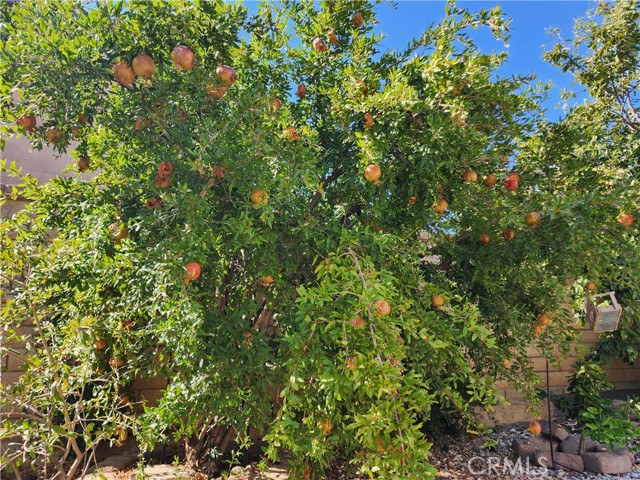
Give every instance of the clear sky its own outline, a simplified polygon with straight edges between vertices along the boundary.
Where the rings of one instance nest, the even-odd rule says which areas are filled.
[[[560,94],[562,88],[571,88],[572,81],[570,75],[561,73],[558,69],[542,60],[543,45],[553,46],[556,42],[547,30],[552,27],[559,27],[564,38],[572,37],[572,28],[576,17],[584,16],[594,5],[594,1],[563,1],[559,0],[537,1],[509,1],[461,1],[457,3],[471,10],[490,9],[500,4],[506,17],[511,19],[511,38],[508,49],[510,53],[508,62],[500,72],[506,75],[517,73],[536,73],[539,81],[552,81],[554,86],[546,105],[549,118],[554,119],[562,114],[562,102]],[[446,3],[442,1],[398,1],[395,9],[388,2],[377,6],[379,23],[377,31],[386,35],[383,46],[392,49],[397,49],[406,46],[410,39],[422,32],[428,25],[442,19]],[[488,51],[504,49],[502,43],[495,40],[491,34],[487,32],[473,35],[482,49]]]
[[[510,57],[508,62],[501,70],[501,74],[530,73],[535,72],[539,81],[552,81],[554,86],[545,105],[548,118],[556,120],[562,113],[562,102],[560,96],[561,88],[571,88],[571,76],[561,72],[542,60],[543,45],[552,46],[557,42],[546,31],[552,27],[559,27],[564,38],[572,37],[573,18],[583,16],[596,4],[592,1],[583,0],[579,1],[553,0],[542,1],[534,0],[498,0],[490,1],[470,0],[457,3],[471,10],[490,9],[500,4],[506,17],[511,19],[511,39],[509,45]],[[377,5],[379,24],[376,28],[376,33],[382,33],[386,36],[381,46],[391,49],[403,49],[411,39],[424,31],[431,23],[438,22],[443,18],[446,4],[444,0],[419,1],[415,0],[397,0],[395,9],[390,2]],[[488,30],[484,33],[475,30],[473,36],[484,51],[503,50],[503,45],[492,37]],[[255,11],[256,1],[244,1],[251,11]]]

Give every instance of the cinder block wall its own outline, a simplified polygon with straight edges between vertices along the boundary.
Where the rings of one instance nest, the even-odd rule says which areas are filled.
[[[549,383],[551,394],[557,394],[568,393],[568,385],[570,377],[576,370],[572,367],[576,361],[582,359],[585,352],[590,351],[593,345],[597,343],[599,334],[587,329],[582,329],[580,333],[583,342],[586,348],[572,348],[571,355],[565,358],[558,354],[554,357],[558,362],[549,362]],[[635,389],[640,388],[640,364],[630,365],[619,358],[613,358],[604,369],[607,375],[608,381],[613,384],[616,390]],[[546,360],[536,348],[530,346],[528,353],[534,365],[534,370],[540,377],[539,388],[546,388]],[[499,382],[497,386],[506,399],[512,402],[522,400],[522,395],[504,382]]]

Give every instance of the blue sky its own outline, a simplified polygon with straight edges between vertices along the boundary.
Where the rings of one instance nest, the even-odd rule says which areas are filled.
[[[554,37],[549,34],[548,29],[552,27],[559,27],[564,38],[571,37],[574,18],[584,16],[589,9],[593,8],[594,3],[587,1],[551,1],[461,1],[457,3],[471,10],[488,9],[500,5],[506,17],[511,19],[511,38],[509,45],[510,58],[501,71],[504,75],[519,73],[536,73],[539,81],[552,81],[554,86],[546,103],[548,117],[554,119],[562,114],[561,88],[572,88],[571,75],[564,74],[542,60],[543,45],[551,46],[556,43]],[[382,45],[387,48],[394,49],[401,48],[433,22],[438,22],[443,16],[446,3],[442,1],[399,1],[394,9],[389,3],[378,5],[379,21],[377,31],[386,35]],[[473,35],[480,47],[486,51],[503,50],[503,44],[496,41],[488,32]]]

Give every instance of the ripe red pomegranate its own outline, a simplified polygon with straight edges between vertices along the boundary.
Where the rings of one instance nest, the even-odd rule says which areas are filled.
[[[125,61],[121,61],[112,67],[112,71],[113,75],[117,82],[123,85],[127,86],[132,84],[135,80],[135,73],[129,64]]]
[[[347,359],[346,366],[349,370],[355,369],[358,367],[357,364],[357,357],[353,356]]]
[[[208,85],[206,88],[207,93],[213,98],[215,99],[219,99],[223,97],[229,88],[225,86],[220,86],[220,87],[213,85]]]
[[[410,205],[414,205],[416,202],[416,196],[411,196],[408,201],[409,206]]]
[[[161,188],[168,188],[171,184],[171,179],[169,175],[163,175],[159,173],[157,173],[155,178],[154,183],[156,187]]]
[[[503,233],[502,235],[505,240],[510,241],[514,239],[515,235],[515,234],[514,230],[510,229],[506,229]]]
[[[90,166],[88,159],[85,157],[80,157],[77,162],[78,170],[81,172],[85,172],[89,170]]]
[[[535,228],[541,223],[541,219],[542,219],[541,215],[537,212],[533,211],[534,212],[530,212],[525,215],[525,221],[530,227]]]
[[[272,275],[268,274],[267,275],[263,277],[260,281],[261,285],[265,287],[267,287],[271,286],[274,282],[274,278]]]
[[[185,46],[180,45],[175,47],[171,54],[172,61],[173,61],[177,70],[190,70],[194,67],[195,56],[192,50]]]
[[[121,241],[129,236],[129,232],[127,227],[122,225],[118,222],[113,222],[109,227],[109,231],[111,235],[114,239],[116,243],[120,243]]]
[[[237,74],[233,68],[225,65],[217,67],[216,72],[217,77],[219,81],[223,86],[228,87],[232,86],[237,80]]]
[[[478,177],[477,173],[472,170],[468,170],[463,173],[463,179],[465,183],[476,183],[478,179]]]
[[[28,133],[33,131],[37,125],[37,121],[35,115],[23,115],[17,119],[17,124],[24,129]]]
[[[549,316],[544,313],[542,313],[538,315],[537,320],[538,324],[543,327],[545,327],[551,324],[551,320]]]
[[[313,40],[313,47],[315,51],[320,53],[324,52],[328,50],[328,48],[321,38],[317,37]]]
[[[301,84],[300,83],[297,87],[296,96],[301,99],[303,99],[305,98],[307,93],[307,89],[305,85]]]
[[[155,71],[155,62],[150,56],[146,55],[138,55],[133,59],[132,64],[132,68],[135,74],[146,79],[150,79]]]
[[[64,136],[63,132],[58,128],[54,126],[47,128],[45,135],[47,139],[50,143],[56,143],[60,141]]]
[[[360,28],[364,23],[364,17],[362,13],[358,11],[358,12],[354,13],[351,20],[352,25],[356,28]]]
[[[267,205],[269,199],[269,195],[266,191],[259,189],[257,189],[252,192],[251,197],[251,201],[257,206],[261,207]]]
[[[379,178],[381,177],[381,170],[379,166],[375,164],[369,164],[371,165],[367,166],[364,172],[364,175],[367,181],[371,181],[377,183],[379,182]]]
[[[364,115],[364,127],[365,131],[370,129],[373,125],[374,123],[374,119],[372,115],[368,112],[367,111]]]
[[[145,203],[145,207],[149,209],[154,209],[158,206],[160,202],[158,198],[157,197],[154,197],[147,199]]]
[[[188,281],[192,281],[197,279],[201,274],[201,265],[197,262],[190,262],[185,265],[186,274],[184,278]]]
[[[276,110],[278,110],[282,107],[282,103],[280,99],[277,97],[276,97],[273,102],[273,105]]]
[[[296,128],[292,127],[289,127],[283,131],[283,137],[293,142],[297,141],[299,138],[299,134]]]
[[[355,328],[357,328],[365,325],[366,322],[364,318],[360,316],[357,316],[357,317],[351,320],[351,325]]]
[[[438,215],[443,215],[447,209],[448,207],[448,203],[445,199],[441,198],[440,198],[437,204],[433,207],[435,211]]]
[[[169,175],[173,172],[174,168],[174,167],[172,163],[168,161],[164,161],[159,164],[158,169],[158,173],[161,175]]]
[[[224,179],[226,174],[227,168],[223,166],[217,166],[213,167],[212,172],[213,176],[217,179],[220,180]]]
[[[634,224],[635,220],[634,216],[631,214],[625,213],[621,213],[617,218],[617,222],[626,227],[629,228]]]
[[[111,357],[109,361],[109,365],[113,368],[119,368],[123,366],[125,362],[124,363],[124,359],[117,357]],[[126,440],[126,435],[125,438]]]
[[[507,190],[512,191],[516,190],[518,187],[519,178],[520,178],[518,174],[509,174],[505,180],[505,181],[504,185]]]
[[[484,185],[490,188],[494,187],[497,181],[497,178],[495,174],[491,173],[485,177],[484,181]]]
[[[103,338],[98,338],[93,342],[94,349],[99,351],[105,349],[107,344],[106,340]]]
[[[385,300],[377,300],[374,302],[374,306],[376,310],[379,315],[384,316],[389,314],[391,310],[390,304]]]
[[[339,40],[337,36],[336,30],[333,28],[331,28],[327,35],[328,42],[335,46],[339,44]]]
[[[187,120],[188,116],[186,112],[183,108],[180,107],[178,111],[178,116],[181,121],[183,121]]]
[[[593,292],[597,290],[597,286],[596,285],[593,281],[589,281],[585,286],[586,290],[590,292]]]
[[[80,138],[83,136],[83,132],[81,128],[76,126],[77,127],[72,127],[71,132],[72,137],[76,139]]]
[[[486,233],[482,233],[479,238],[480,241],[482,245],[486,246],[489,245],[490,241],[490,236]]]

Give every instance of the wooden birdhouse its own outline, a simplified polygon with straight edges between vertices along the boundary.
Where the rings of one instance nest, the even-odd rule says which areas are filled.
[[[606,292],[606,293],[589,296],[585,302],[586,312],[586,321],[594,332],[611,332],[617,330],[622,310],[616,299],[614,292]]]

